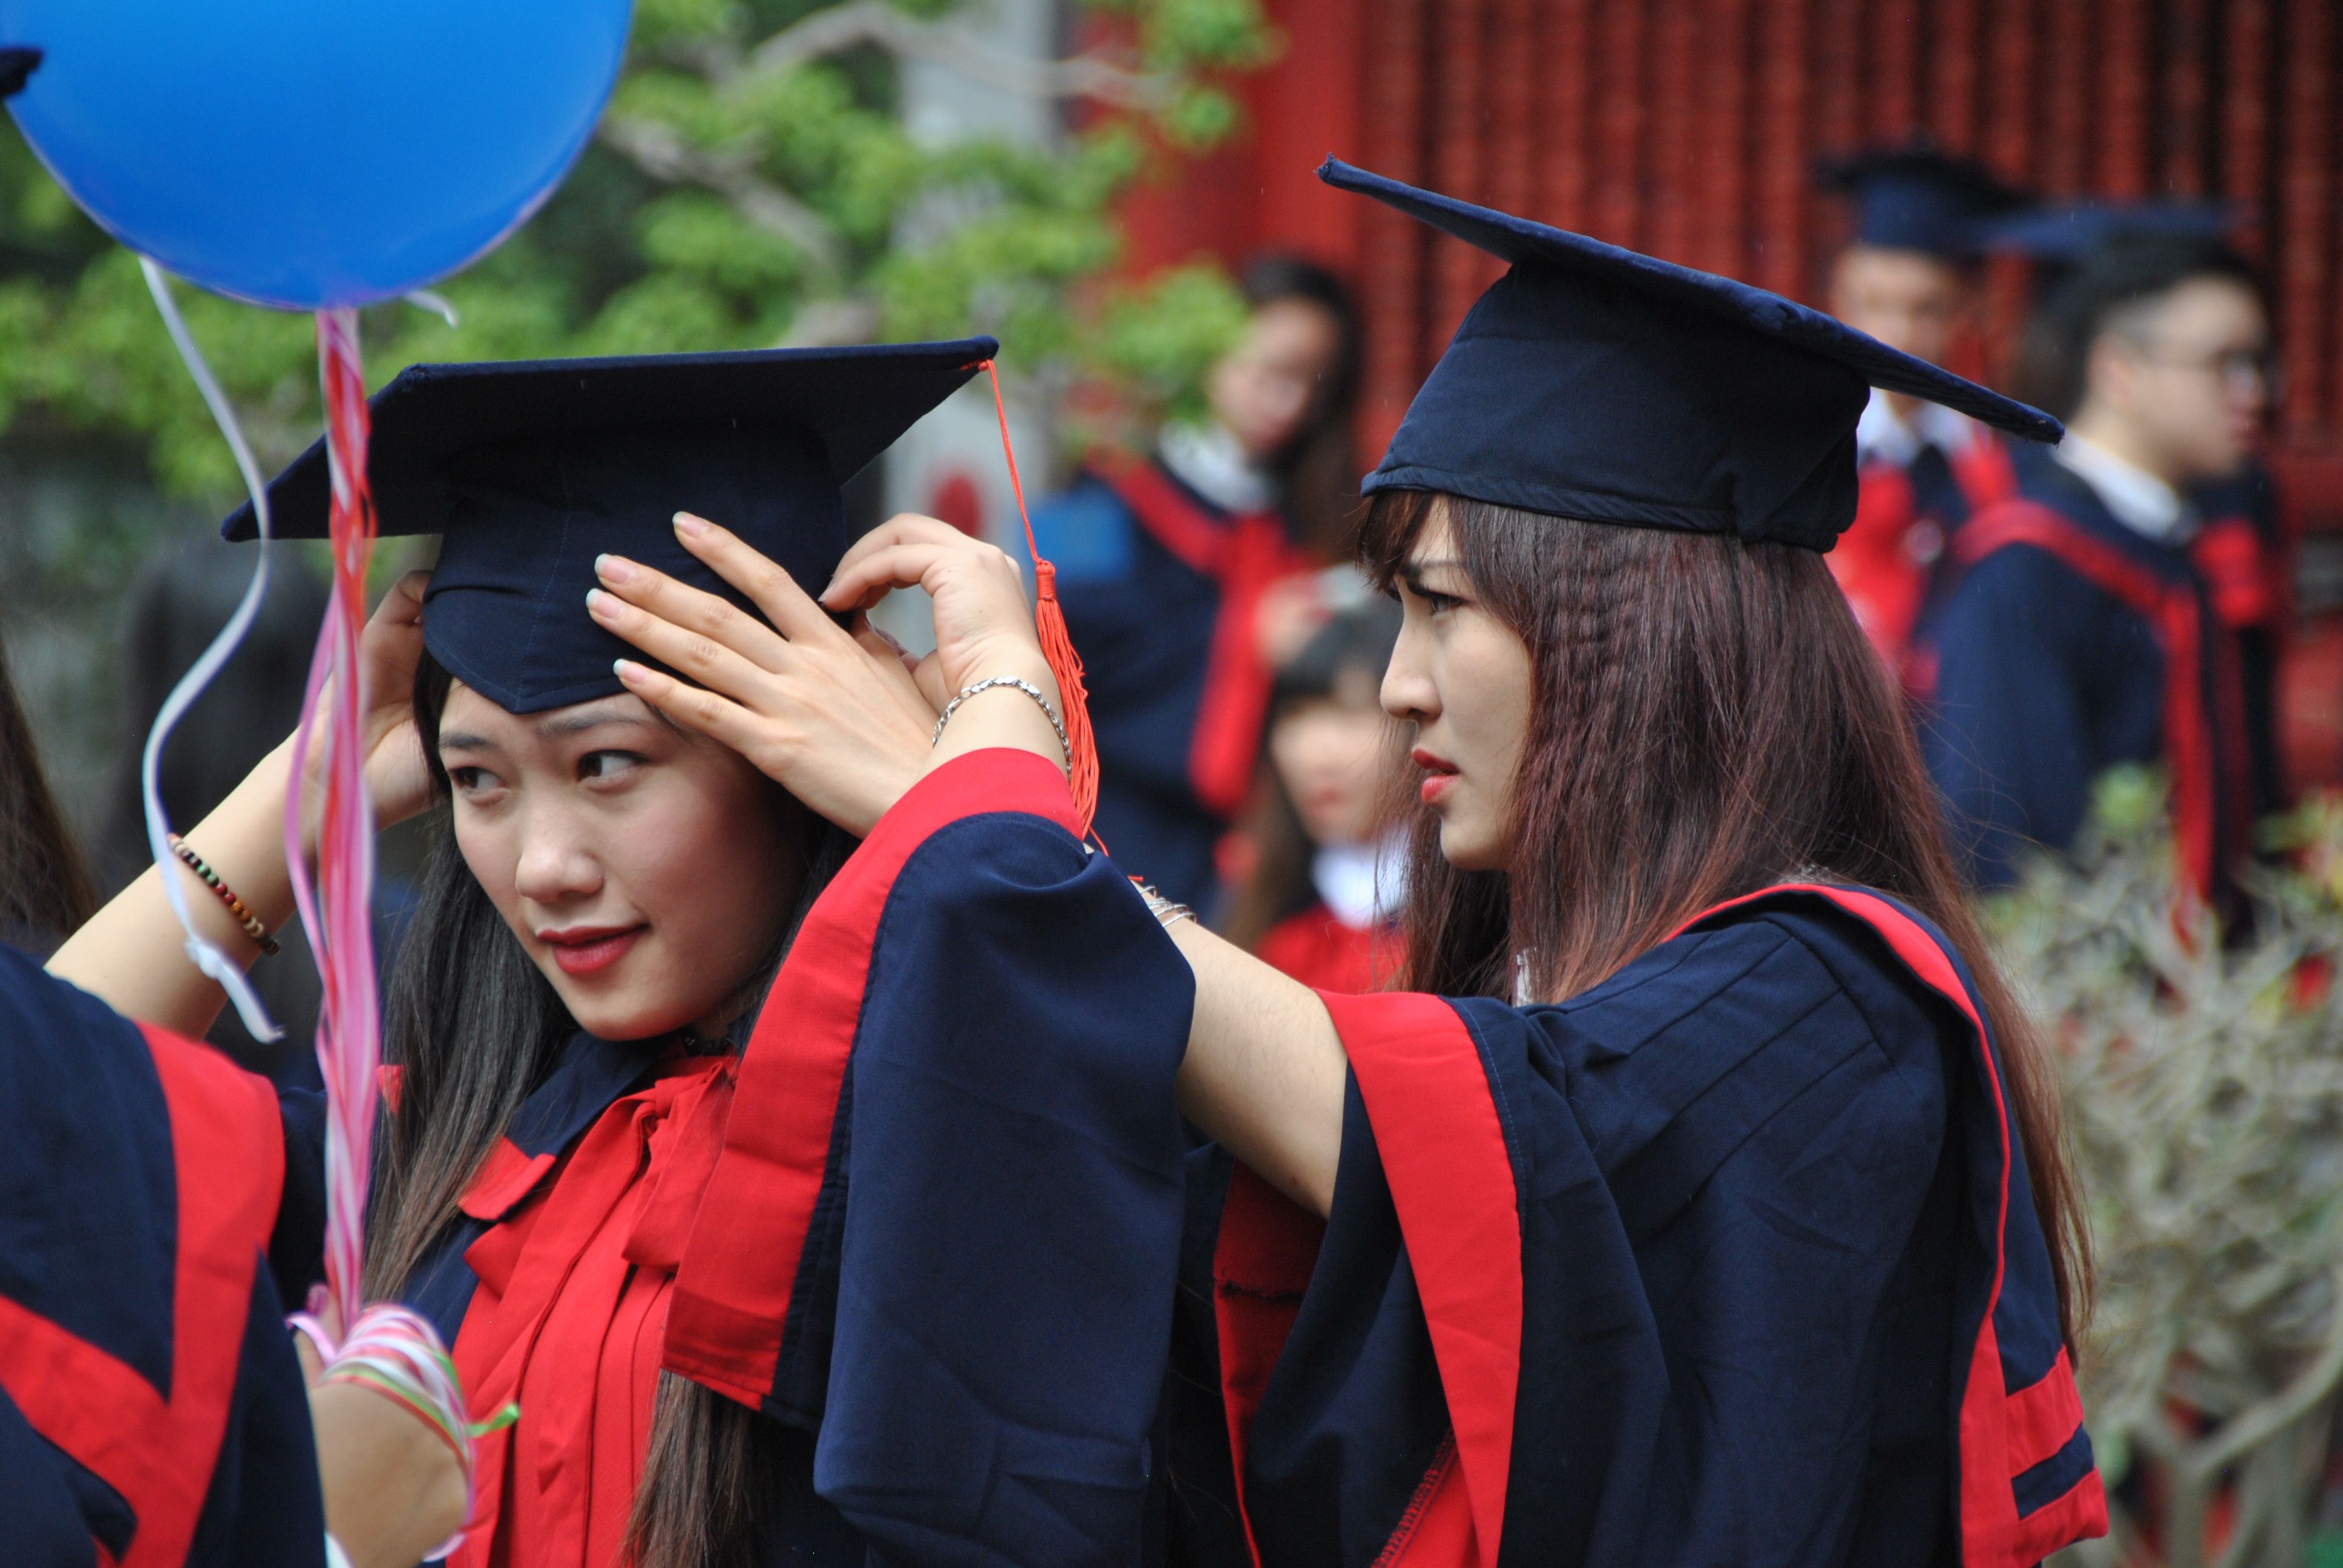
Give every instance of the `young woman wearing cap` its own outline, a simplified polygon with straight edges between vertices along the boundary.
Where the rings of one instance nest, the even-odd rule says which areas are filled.
[[[367,781],[381,823],[429,813],[437,834],[387,988],[386,1052],[394,1071],[368,1236],[368,1291],[410,1302],[450,1344],[477,1420],[517,1401],[519,1422],[480,1440],[479,1509],[458,1563],[547,1568],[860,1561],[865,1547],[850,1522],[812,1492],[818,1399],[763,1412],[661,1371],[661,1336],[744,1045],[781,956],[854,843],[833,792],[792,799],[735,752],[665,721],[616,681],[611,640],[580,609],[598,549],[618,544],[654,559],[678,491],[750,519],[762,548],[802,572],[827,571],[846,544],[838,484],[974,372],[993,345],[977,341],[841,350],[411,368],[376,399],[372,473],[386,533],[442,532],[437,567],[396,584],[366,629]],[[176,868],[210,940],[246,958],[293,912],[281,846],[289,753],[282,747],[186,839],[219,885]],[[183,959],[179,933],[151,870],[60,950],[54,967],[136,1018],[199,1035],[224,998]],[[900,666],[860,660],[839,672],[863,686],[865,749],[828,753],[861,780],[922,742],[933,719]],[[829,1298],[815,1291],[730,1325],[739,1336],[827,1346]],[[322,528],[322,454],[315,450],[271,486],[280,535]],[[314,1226],[323,1174],[294,1139],[294,1185]],[[825,1123],[840,1096],[797,1098]]]
[[[1078,1223],[1126,1262],[1095,1282],[1083,1332],[1116,1319],[1125,1356],[1173,1365],[1099,1423],[1153,1477],[1172,1560],[1234,1563],[1945,1563],[2015,1568],[2104,1528],[2104,1506],[2068,1361],[2087,1276],[2046,1062],[1993,970],[1965,907],[1899,699],[1834,586],[1821,552],[1854,513],[1854,430],[1869,383],[1939,399],[2036,439],[2055,424],[1769,295],[1330,165],[1330,181],[1365,191],[1515,263],[1467,318],[1375,476],[1363,559],[1405,609],[1382,700],[1413,733],[1424,809],[1413,828],[1407,994],[1316,996],[1146,896],[1101,902],[1063,783],[1058,697],[1011,568],[942,525],[900,518],[852,549],[822,602],[845,608],[910,582],[935,596],[934,689],[956,698],[920,782],[899,796],[879,779],[857,800],[920,905],[992,935],[954,981],[864,1022],[855,1049],[929,1070],[1087,1030],[1073,1068],[1117,1087],[1084,1121],[1040,1123],[1031,1135],[1092,1151],[1088,1208],[1031,1199],[1024,1223]],[[656,573],[633,572],[596,603],[603,622],[693,679],[632,667],[628,689],[793,779],[851,722],[822,665],[757,634],[687,648],[696,597]],[[1121,1066],[1151,1020],[1098,999],[1156,988],[1175,944],[1193,988],[1178,1103],[1215,1141],[1184,1197],[1151,1182],[1160,1156]],[[923,1319],[900,1335],[926,1352],[900,1380],[948,1393],[987,1370]],[[792,594],[723,530],[699,530],[694,552],[779,603]],[[1148,1297],[1166,1216],[1185,1210],[1177,1320]],[[920,1452],[912,1435],[863,1433],[864,1468]],[[902,1510],[947,1537],[964,1517],[926,1499]],[[965,1014],[1004,995],[1017,1000],[1014,1031]],[[1071,1350],[1034,1374],[1080,1382],[1094,1369]],[[920,1304],[907,1290],[875,1298],[900,1319]],[[1159,918],[1168,942],[1129,936]]]

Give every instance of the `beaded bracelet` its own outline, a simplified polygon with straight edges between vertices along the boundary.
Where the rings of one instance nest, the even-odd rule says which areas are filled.
[[[241,900],[192,848],[177,834],[168,836],[167,842],[176,858],[188,867],[219,899],[264,955],[275,956],[280,952],[280,945]]]

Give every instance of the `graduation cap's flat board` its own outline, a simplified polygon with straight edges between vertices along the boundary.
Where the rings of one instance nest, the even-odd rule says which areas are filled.
[[[1854,209],[1853,240],[1861,245],[1919,252],[1946,260],[1963,261],[1978,254],[1983,223],[2020,205],[2025,197],[1973,160],[1950,157],[1926,143],[1912,143],[1822,160],[1816,166],[1816,182],[1824,190],[1846,196]]]
[[[676,511],[692,511],[725,525],[818,592],[847,546],[840,487],[994,356],[991,338],[951,342],[570,360],[410,366],[372,399],[368,475],[382,534],[444,536],[423,613],[427,649],[458,678],[513,713],[532,713],[621,691],[612,661],[643,655],[594,624],[584,608],[598,554],[623,554],[749,608],[748,601],[683,548],[671,528]],[[281,538],[323,538],[327,530],[328,461],[321,441],[269,484],[273,532]],[[223,525],[231,540],[256,536],[248,504]]]
[[[1513,265],[1474,305],[1418,394],[1366,489],[1439,490],[1498,505],[1594,521],[1707,532],[1827,549],[1855,513],[1855,427],[1872,386],[1939,403],[2027,438],[2055,442],[2064,431],[2049,416],[1885,345],[1823,314],[1765,290],[1403,184],[1329,159],[1319,173],[1328,184],[1370,196]]]
[[[1983,226],[1982,239],[1985,249],[2059,265],[2078,266],[2101,247],[2126,238],[2219,240],[2237,224],[2237,208],[2227,202],[2185,200],[2087,201],[2036,206],[2003,215]]]

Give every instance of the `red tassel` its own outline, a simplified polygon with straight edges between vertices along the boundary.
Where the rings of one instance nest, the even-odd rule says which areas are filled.
[[[1079,830],[1089,835],[1098,801],[1100,769],[1094,736],[1089,718],[1081,662],[1071,640],[1057,593],[1054,567],[1040,555],[1031,528],[1014,457],[998,374],[992,359],[981,363],[990,380],[1006,463],[1036,578],[1035,622],[1041,650],[1060,689],[1069,750],[1069,772]]]

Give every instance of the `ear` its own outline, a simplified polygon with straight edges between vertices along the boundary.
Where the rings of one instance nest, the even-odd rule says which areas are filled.
[[[2099,400],[2118,411],[2130,412],[2137,405],[2139,357],[2127,343],[2113,333],[2104,333],[2093,341],[2087,353],[2084,385],[2086,401]]]

